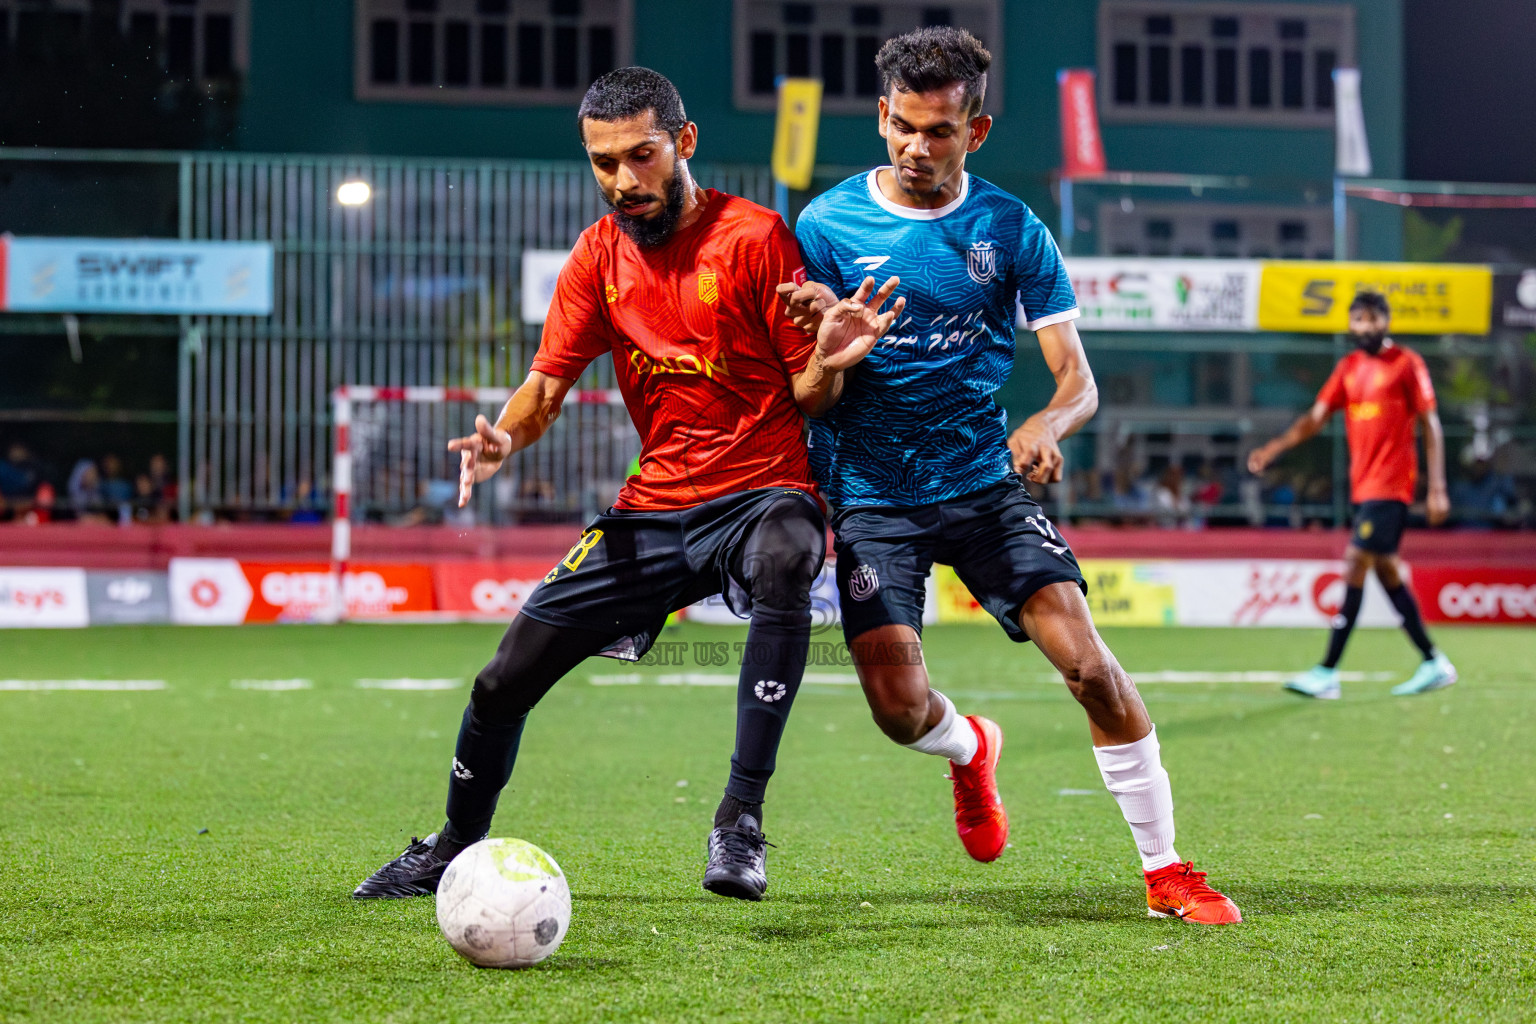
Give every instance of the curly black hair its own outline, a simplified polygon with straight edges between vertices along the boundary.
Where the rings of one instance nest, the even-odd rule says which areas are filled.
[[[883,92],[888,97],[893,88],[906,92],[929,92],[958,82],[963,84],[968,117],[976,117],[981,113],[992,56],[977,38],[964,29],[945,26],[923,28],[889,39],[877,53],[876,64],[881,76]]]
[[[1368,310],[1389,317],[1391,313],[1388,301],[1384,295],[1372,289],[1365,289],[1356,293],[1349,306],[1350,311],[1361,309]]]
[[[648,110],[652,112],[655,125],[675,139],[688,122],[681,97],[674,85],[663,75],[648,68],[633,66],[608,72],[594,81],[587,91],[577,113],[578,131],[584,141],[584,124],[587,119],[611,122],[638,116]]]

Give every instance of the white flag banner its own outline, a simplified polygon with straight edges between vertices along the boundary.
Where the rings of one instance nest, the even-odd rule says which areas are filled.
[[[1336,135],[1336,174],[1343,176],[1368,176],[1373,172],[1361,100],[1360,84],[1361,76],[1358,68],[1335,68],[1332,73],[1335,85]]]

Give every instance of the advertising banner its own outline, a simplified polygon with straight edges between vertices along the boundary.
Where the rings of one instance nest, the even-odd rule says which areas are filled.
[[[1174,624],[1177,604],[1175,583],[1159,570],[1159,563],[1141,563],[1123,560],[1082,559],[1080,563],[1088,588],[1087,599],[1095,622],[1102,626],[1157,626]]]
[[[1062,176],[1068,178],[1101,175],[1105,173],[1106,164],[1096,107],[1095,72],[1091,69],[1063,69],[1058,72],[1059,109],[1062,135]]]
[[[546,250],[524,249],[521,258],[521,319],[526,324],[541,324],[545,322],[561,269],[569,255],[568,250]]]
[[[0,568],[0,628],[75,628],[87,626],[89,620],[85,571],[75,568]]]
[[[1261,270],[1260,261],[1093,258],[1067,258],[1065,262],[1082,315],[1077,325],[1083,330],[1138,330],[1251,331],[1257,329]]]
[[[1443,264],[1263,261],[1258,318],[1262,330],[1344,334],[1348,329],[1348,306],[1356,293],[1369,288],[1385,294],[1392,311],[1391,332],[1399,334],[1485,334],[1489,331],[1493,281],[1489,266],[1463,264]]]
[[[1525,331],[1536,331],[1536,269],[1526,269],[1517,274],[1499,274],[1494,278],[1494,320],[1496,325],[1504,328]]]
[[[1536,625],[1536,569],[1472,568],[1467,569],[1427,568],[1414,572],[1413,583],[1425,620],[1433,622],[1486,623]]]
[[[817,145],[822,92],[821,79],[785,77],[779,81],[776,125],[771,157],[771,167],[775,181],[792,189],[807,189],[812,181]]]
[[[134,239],[55,238],[0,236],[0,264],[3,268],[0,308],[11,311],[170,314],[269,315],[273,307],[273,246],[269,243]]]
[[[330,618],[334,608],[334,580],[326,563],[242,563],[232,559],[171,559],[169,575],[172,617],[176,623],[209,625],[266,622],[314,622]],[[342,583],[348,618],[376,618],[405,613],[428,612],[434,609],[431,568],[424,565],[362,565],[350,566]]]
[[[437,610],[456,613],[466,616],[510,621],[552,567],[552,563],[522,560],[477,562],[459,561],[439,562],[432,567],[432,576]]]
[[[171,622],[168,574],[162,572],[88,571],[85,576],[90,620],[91,625],[165,623]]]
[[[1345,591],[1341,562],[1330,560],[1189,560],[1145,564],[1150,572],[1173,585],[1176,598],[1175,621],[1183,626],[1247,626],[1327,628],[1342,604]],[[1358,626],[1397,626],[1398,617],[1374,576],[1368,579]]]

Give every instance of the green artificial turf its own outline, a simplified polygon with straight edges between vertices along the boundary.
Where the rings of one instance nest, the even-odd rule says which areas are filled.
[[[1223,930],[1149,918],[1130,834],[1099,779],[1080,711],[1034,649],[1011,644],[994,627],[933,627],[926,638],[929,669],[963,711],[989,714],[1008,732],[999,780],[1013,820],[1012,848],[991,866],[968,861],[954,835],[944,762],[894,747],[875,730],[856,687],[834,681],[806,685],[797,703],[768,803],[770,898],[757,906],[711,897],[699,889],[706,831],[727,770],[735,695],[729,686],[658,685],[659,676],[732,671],[705,663],[637,669],[601,659],[582,665],[535,711],[494,831],[544,846],[568,873],[575,903],[569,938],[551,961],[522,973],[476,970],[440,939],[431,900],[354,903],[351,887],[417,835],[439,826],[452,743],[470,679],[494,648],[498,628],[352,625],[341,627],[131,628],[0,634],[0,679],[164,679],[164,692],[0,692],[0,1019],[47,1021],[892,1021],[1533,1020],[1536,1002],[1536,630],[1438,629],[1463,678],[1449,692],[1393,699],[1387,682],[1347,683],[1342,702],[1307,702],[1258,683],[1143,685],[1175,787],[1180,850],[1241,906],[1246,922]],[[1130,670],[1302,670],[1321,652],[1320,633],[1279,630],[1118,629],[1105,635]],[[1342,667],[1407,675],[1416,660],[1400,633],[1360,630]],[[402,676],[464,679],[455,691],[360,690],[355,679]],[[666,636],[678,645],[741,640],[741,630],[688,626]],[[232,689],[232,679],[312,679],[312,689],[272,692]],[[824,660],[836,660],[836,634],[817,637]]]

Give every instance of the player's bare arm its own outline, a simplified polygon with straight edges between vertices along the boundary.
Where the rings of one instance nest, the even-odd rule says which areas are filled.
[[[1449,515],[1450,505],[1445,469],[1443,429],[1436,410],[1430,408],[1418,416],[1424,439],[1427,468],[1426,516],[1430,526],[1437,526],[1443,523]]]
[[[1325,402],[1317,401],[1282,434],[1250,453],[1247,463],[1248,472],[1258,475],[1268,468],[1280,455],[1317,435],[1326,424],[1331,415],[1331,410]]]
[[[1048,367],[1056,382],[1056,391],[1046,407],[1027,419],[1008,439],[1015,471],[1036,483],[1052,483],[1061,480],[1063,460],[1058,442],[1074,433],[1095,414],[1098,404],[1097,388],[1079,334],[1071,320],[1042,327],[1036,334]]]
[[[531,371],[527,378],[508,400],[494,425],[483,415],[476,416],[475,433],[449,441],[448,449],[462,454],[458,507],[467,506],[474,485],[494,475],[508,456],[533,444],[541,437],[558,416],[564,398],[574,384],[572,380]]]
[[[836,403],[842,392],[843,373],[865,358],[879,339],[885,335],[905,307],[905,299],[899,296],[885,313],[879,312],[899,284],[899,278],[891,277],[876,292],[874,278],[866,277],[853,296],[825,307],[818,313],[817,344],[805,369],[793,381],[795,400],[805,415],[820,417]]]

